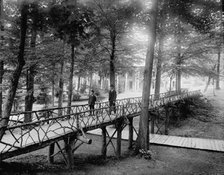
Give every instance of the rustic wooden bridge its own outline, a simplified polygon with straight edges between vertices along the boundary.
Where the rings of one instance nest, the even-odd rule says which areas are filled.
[[[133,124],[133,118],[139,116],[141,111],[141,97],[136,98],[129,98],[118,100],[116,103],[116,114],[109,115],[109,106],[108,102],[97,103],[94,115],[90,115],[90,113],[88,105],[81,105],[59,108],[54,108],[35,111],[23,112],[11,114],[9,124],[3,137],[0,142],[0,157],[1,161],[5,159],[23,154],[49,146],[49,161],[53,162],[55,156],[59,153],[63,155],[66,164],[70,167],[73,165],[73,152],[77,149],[84,143],[91,144],[91,140],[86,137],[85,133],[98,129],[101,129],[102,141],[102,155],[106,157],[107,147],[110,143],[114,148],[116,155],[120,157],[121,151],[121,146],[122,132],[127,125],[129,127],[128,132],[129,148],[132,148],[134,140],[138,133]],[[177,94],[162,93],[156,100],[152,94],[150,97],[150,103],[149,110],[155,109],[177,101],[182,100],[190,96],[200,95],[200,91],[194,91],[188,92]],[[163,138],[156,135],[167,134],[168,130],[168,117],[165,117],[159,125],[157,120],[151,118],[151,133],[154,134],[154,138],[159,137],[155,140],[158,140]],[[24,123],[24,117],[29,114],[32,118],[32,121],[28,123]],[[110,134],[107,128],[110,124],[115,126],[115,130]],[[116,149],[112,141],[112,139],[116,134],[117,142]],[[63,148],[59,143],[62,139],[65,143]],[[55,145],[57,146],[59,151],[55,153]]]

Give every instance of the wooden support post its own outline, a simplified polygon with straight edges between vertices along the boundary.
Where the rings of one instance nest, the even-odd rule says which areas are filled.
[[[117,135],[117,143],[116,152],[118,159],[121,155],[121,147],[122,133],[122,126],[123,120],[119,120],[121,121],[118,121],[116,125]]]
[[[128,149],[132,149],[133,145],[133,118],[129,118],[129,125],[128,123],[129,127],[129,136],[128,145],[129,143]]]
[[[74,138],[69,137],[66,139],[64,139],[65,145],[66,158],[67,168],[69,169],[73,169],[74,165],[74,160],[72,148],[72,144],[74,140],[73,140]]]
[[[106,131],[106,127],[102,127],[101,130],[102,128],[102,150],[101,151],[103,158],[106,158],[107,150],[107,146]]]
[[[166,116],[165,121],[165,135],[168,135],[168,131],[169,121],[169,107],[167,107],[169,106],[165,107],[165,112]]]
[[[51,164],[55,163],[54,162],[54,158],[53,154],[54,154],[55,143],[53,143],[49,145],[49,149],[48,158],[48,162]]]

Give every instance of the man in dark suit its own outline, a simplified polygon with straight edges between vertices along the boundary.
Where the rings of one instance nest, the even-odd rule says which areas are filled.
[[[109,114],[111,114],[111,111],[115,111],[113,112],[116,113],[116,109],[115,104],[117,96],[117,94],[115,90],[113,85],[110,86],[109,97],[109,103],[110,109],[109,110]]]
[[[96,97],[94,93],[94,90],[91,90],[91,94],[89,96],[88,105],[89,103],[90,111],[90,115],[94,115],[94,108],[96,100]]]

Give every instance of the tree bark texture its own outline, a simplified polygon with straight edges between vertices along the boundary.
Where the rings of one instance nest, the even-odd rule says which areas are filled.
[[[81,78],[80,74],[79,76],[78,74],[78,79],[77,92],[81,91],[80,90]]]
[[[58,108],[61,108],[62,107],[63,99],[63,85],[64,87],[63,76],[64,65],[64,61],[62,58],[61,62],[61,66],[60,64],[61,68],[60,73],[59,86],[59,90],[58,94],[59,92],[58,103]],[[62,112],[60,109],[59,111],[59,116],[63,115],[62,114]]]
[[[0,118],[2,118],[2,106],[3,102],[2,98],[3,99],[2,93],[3,87],[3,83],[2,85],[3,81],[4,67],[4,62],[2,58],[0,61]],[[4,31],[4,27],[3,22],[4,18],[3,9],[3,0],[0,0],[0,30],[3,31]],[[1,47],[3,46],[4,37],[2,35],[0,39]]]
[[[181,61],[182,63],[181,58],[181,28],[180,19],[178,19],[177,35],[177,53],[176,68],[177,66],[176,71],[176,91],[179,92],[181,91]]]
[[[2,94],[3,88],[3,82],[4,68],[4,61],[2,60],[0,60],[0,120],[2,117],[2,112],[3,98],[3,92]]]
[[[158,99],[159,97],[161,85],[162,64],[163,60],[163,51],[164,41],[164,37],[165,35],[163,30],[165,26],[165,24],[164,22],[160,22],[159,26],[158,24],[159,29],[158,42],[158,56],[156,68],[156,75],[155,86],[155,90],[154,95],[155,93],[155,99]],[[157,13],[159,13],[161,19],[164,20],[166,17],[166,13],[168,13],[164,10],[166,9],[164,9]],[[164,6],[165,0],[161,0],[160,2],[159,0],[159,4],[162,6]]]
[[[137,140],[136,151],[139,151],[139,149],[149,150],[149,117],[148,113],[149,105],[149,100],[151,83],[152,75],[153,64],[154,54],[154,49],[156,37],[156,21],[158,4],[157,0],[152,0],[152,6],[150,12],[151,16],[150,20],[148,24],[148,31],[149,37],[148,42],[148,46],[145,64],[144,77],[143,87],[142,98],[142,106],[140,119],[139,124],[139,135]]]
[[[32,51],[31,62],[28,69],[27,71],[26,82],[27,93],[25,99],[25,111],[32,111],[34,99],[34,84],[35,70],[35,66],[32,62],[32,61],[36,59],[35,51],[36,47],[36,43],[37,31],[35,24],[33,24],[32,29],[32,31],[30,45]],[[29,112],[29,114],[26,114],[24,120],[25,123],[33,121],[32,120],[32,116]],[[33,18],[33,23],[35,23],[35,21]]]
[[[218,46],[217,58],[218,56],[217,61],[217,74],[216,85],[216,89],[219,90],[220,88],[220,65],[221,51],[221,45]]]
[[[115,57],[116,41],[116,37],[114,33],[112,31],[111,33],[111,42],[112,46],[110,58],[110,85],[113,85],[115,88]]]
[[[23,1],[21,5],[21,21],[20,26],[21,24],[20,33],[20,40],[19,51],[17,59],[17,65],[12,75],[9,80],[10,83],[7,96],[6,101],[3,107],[3,112],[2,117],[0,121],[0,140],[1,140],[5,132],[6,127],[7,127],[14,99],[18,85],[19,80],[24,64],[25,66],[24,54],[26,37],[27,27],[27,19],[28,9],[28,5],[26,1]]]
[[[55,64],[53,61],[52,66],[52,79],[51,83],[52,87],[52,98],[51,103],[52,101],[52,106],[54,107],[55,100],[54,102],[55,96]]]
[[[71,61],[70,65],[71,63],[70,67],[71,65],[70,70],[69,80],[68,95],[68,103],[67,105],[68,107],[71,106],[72,102],[73,88],[73,82],[74,62],[75,50],[74,45],[71,45]],[[67,114],[70,114],[70,110],[72,109],[68,108],[67,110]]]
[[[64,63],[64,59],[62,58],[60,62],[60,75],[59,84],[59,88],[58,95],[59,93],[58,100],[58,108],[62,108],[63,100],[63,89],[64,83],[63,79]],[[65,44],[63,40],[63,54],[64,56],[65,48]],[[63,115],[62,114],[62,110],[59,110],[58,113],[59,116]]]
[[[158,58],[156,68],[156,73],[155,88],[155,99],[158,99],[159,98],[161,83],[161,74],[162,62],[163,58],[162,58],[163,42],[163,37],[161,36],[160,35],[159,39],[158,43],[159,42],[158,54]]]
[[[223,23],[223,18],[222,14],[223,16],[224,6],[224,0],[221,1],[220,17],[221,26],[220,27],[220,32],[222,37],[220,37],[220,44],[219,42],[218,46],[217,57],[218,55],[217,64],[217,74],[216,85],[216,89],[219,90],[220,88],[220,68],[221,54],[221,50],[224,39],[222,38],[224,37],[223,34],[223,29],[224,21]]]

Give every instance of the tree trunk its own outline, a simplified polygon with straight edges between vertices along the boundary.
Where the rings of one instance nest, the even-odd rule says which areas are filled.
[[[177,35],[177,53],[178,51],[177,55],[176,68],[177,66],[176,75],[176,91],[179,93],[181,90],[181,62],[182,64],[181,57],[181,26],[180,19],[178,19]]]
[[[217,71],[216,86],[216,90],[219,90],[220,88],[220,65],[221,51],[221,45],[218,46],[218,50],[217,57],[218,57],[217,62]]]
[[[156,72],[155,89],[155,93],[154,91],[155,97],[153,98],[158,99],[159,97],[161,86],[161,75],[162,71],[161,69],[162,67],[163,55],[162,51],[163,53],[164,38],[164,34],[163,30],[165,26],[165,23],[162,22],[158,25],[159,29],[159,33],[160,33],[158,37],[158,58],[156,68]],[[161,10],[159,14],[161,19],[162,19],[162,20],[166,18],[166,13],[168,12],[164,11],[167,9],[163,9],[165,10]],[[161,6],[164,6],[165,0],[162,0],[159,2]]]
[[[9,87],[6,101],[3,108],[3,113],[2,118],[0,122],[0,140],[1,140],[5,132],[6,127],[7,127],[11,111],[18,84],[21,73],[24,65],[25,65],[24,55],[25,41],[26,39],[27,23],[28,5],[26,1],[23,1],[21,11],[21,26],[20,41],[18,57],[17,56],[18,63],[15,70],[9,80],[10,84]]]
[[[2,94],[3,88],[3,82],[4,68],[4,62],[2,59],[0,62],[0,120],[2,117],[2,112],[3,98],[3,92]]]
[[[220,37],[221,35],[220,40],[218,45],[218,49],[217,56],[218,56],[217,63],[217,73],[216,86],[216,90],[219,90],[220,88],[220,64],[221,52],[221,48],[224,40],[223,39],[224,35],[223,37],[223,25],[224,25],[222,16],[223,14],[224,6],[223,2],[224,2],[223,0],[221,2],[220,17],[221,26],[220,27],[220,35],[221,33]]]
[[[25,99],[25,111],[32,111],[34,99],[33,93],[34,95],[34,80],[35,66],[30,66],[28,70],[27,71],[26,82],[27,80],[26,84],[26,88],[27,92]],[[31,114],[26,114],[24,120],[25,123],[30,122],[32,121],[32,117]]]
[[[90,70],[89,81],[89,93],[92,88],[93,86],[93,75],[92,70]]]
[[[163,38],[164,37],[160,36],[159,41],[158,56],[157,64],[156,69],[156,75],[155,90],[155,99],[158,99],[159,97],[160,92],[161,80],[161,74],[162,60],[163,60],[162,58],[163,42]]]
[[[68,95],[68,102],[67,106],[70,107],[72,103],[73,87],[73,80],[74,64],[74,58],[75,52],[74,54],[75,50],[73,43],[71,46],[71,63],[69,80]],[[68,108],[67,110],[67,114],[70,114],[70,110],[72,109]]]
[[[208,77],[208,80],[205,87],[204,92],[206,92],[209,85],[212,77],[211,76],[210,74]],[[213,72],[216,68],[216,65],[214,65],[214,68],[213,66],[212,70]]]
[[[2,117],[2,110],[3,98],[2,94],[3,88],[3,82],[4,66],[4,62],[1,58],[0,63],[0,120]],[[0,31],[4,31],[4,27],[3,22],[2,22],[4,18],[3,13],[3,0],[0,0]],[[0,42],[1,43],[4,41],[4,37],[2,36],[1,35]],[[1,44],[1,45],[2,48],[3,44]]]
[[[59,93],[58,100],[58,108],[61,108],[63,104],[63,88],[64,84],[63,79],[63,73],[64,65],[64,61],[62,58],[61,60],[60,67],[61,65],[60,73],[59,86],[59,90],[58,95]],[[62,115],[62,111],[60,109],[58,115],[61,116]]]
[[[80,90],[80,87],[81,77],[82,76],[78,75],[78,79],[77,92],[81,91]]]
[[[149,150],[149,117],[148,113],[149,105],[149,100],[151,83],[152,75],[153,64],[154,54],[154,49],[156,37],[156,19],[157,15],[158,1],[156,0],[152,0],[152,6],[150,11],[151,16],[150,20],[148,24],[148,31],[149,37],[148,42],[148,46],[145,64],[144,77],[143,87],[142,98],[142,108],[139,125],[139,135],[137,140],[136,151],[139,151],[139,149]]]
[[[26,83],[27,93],[25,99],[25,111],[32,111],[34,99],[33,93],[34,95],[34,84],[35,70],[35,66],[32,62],[32,61],[36,59],[35,51],[36,47],[36,40],[37,32],[35,24],[34,23],[32,27],[32,32],[30,45],[32,52],[31,61],[30,65],[27,71]],[[31,113],[29,113],[25,115],[24,121],[25,123],[30,122],[32,121],[32,117]],[[35,23],[35,20],[33,20],[34,22]]]
[[[51,99],[52,103],[53,108],[54,106],[55,100],[54,102],[55,96],[55,64],[53,61],[52,66],[52,82],[51,80],[52,88],[52,101]]]
[[[115,56],[116,42],[116,38],[115,33],[114,35],[111,31],[111,38],[112,48],[110,58],[110,85],[113,85],[115,88]]]

